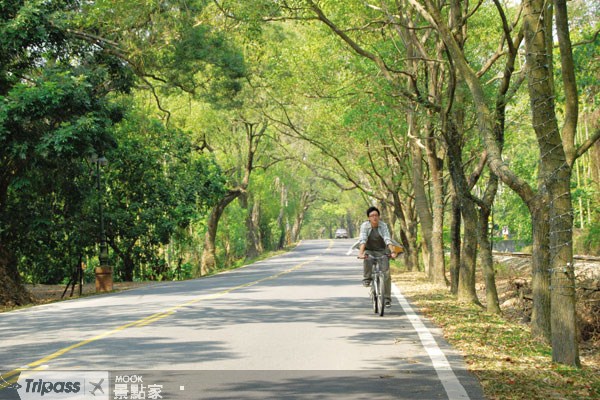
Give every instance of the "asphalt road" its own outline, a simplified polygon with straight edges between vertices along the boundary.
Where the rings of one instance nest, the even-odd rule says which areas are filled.
[[[69,398],[62,385],[54,386],[55,392],[41,393],[40,389],[53,373],[88,382],[82,398],[144,398],[187,399],[483,399],[481,389],[476,379],[466,371],[462,358],[442,339],[438,330],[418,315],[397,290],[391,307],[383,318],[372,313],[368,290],[361,286],[361,261],[345,254],[353,240],[303,241],[293,252],[208,278],[165,283],[123,292],[56,303],[0,314],[0,370],[2,374],[0,398],[13,398],[16,389],[20,396],[38,399]],[[111,387],[94,386],[102,380]]]

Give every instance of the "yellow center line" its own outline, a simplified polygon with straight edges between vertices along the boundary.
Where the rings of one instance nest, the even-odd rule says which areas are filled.
[[[88,344],[102,339],[117,333],[131,327],[140,327],[145,326],[174,314],[179,309],[207,300],[215,299],[226,295],[234,291],[252,286],[268,280],[276,279],[284,275],[292,272],[315,260],[319,256],[316,256],[311,259],[296,265],[291,268],[270,276],[224,290],[218,292],[214,294],[200,296],[194,299],[172,307],[168,309],[120,326],[90,338],[68,346],[40,359],[30,363],[23,367],[12,370],[4,374],[0,375],[0,379],[10,383],[14,383],[14,378],[11,382],[11,378],[16,377],[20,372],[37,368],[48,362],[61,356],[70,351]],[[333,245],[333,241],[330,241],[330,245],[326,250],[330,250]],[[5,387],[0,386],[0,391]]]

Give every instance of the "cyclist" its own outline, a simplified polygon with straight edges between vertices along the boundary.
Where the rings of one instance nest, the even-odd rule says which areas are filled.
[[[364,259],[363,264],[363,285],[367,287],[371,285],[371,274],[375,260],[371,257],[365,257],[370,256],[378,257],[388,254],[394,259],[397,255],[394,248],[395,243],[392,241],[390,231],[387,224],[380,220],[380,210],[376,207],[372,206],[367,209],[368,220],[361,225],[360,230],[359,239],[357,243],[359,247],[359,258]],[[385,257],[379,260],[382,270],[385,274],[385,290],[386,296],[385,303],[386,307],[391,307],[391,277],[389,271],[389,259]]]

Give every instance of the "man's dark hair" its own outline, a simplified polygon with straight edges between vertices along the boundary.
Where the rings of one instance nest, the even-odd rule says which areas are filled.
[[[378,208],[374,206],[372,206],[368,208],[366,214],[367,212],[367,216],[369,216],[371,212],[376,211],[379,216],[380,214],[380,212]]]

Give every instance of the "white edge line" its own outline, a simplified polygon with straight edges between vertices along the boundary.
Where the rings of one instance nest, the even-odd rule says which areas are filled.
[[[465,389],[459,381],[444,354],[438,346],[432,334],[419,317],[414,311],[411,306],[395,284],[392,284],[392,292],[397,299],[403,310],[417,333],[424,348],[427,352],[432,362],[432,364],[448,396],[449,400],[462,399],[470,399]]]

